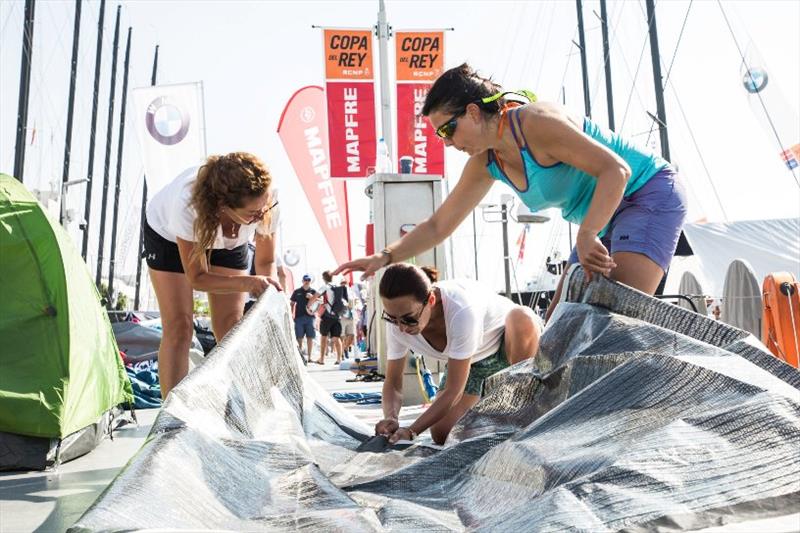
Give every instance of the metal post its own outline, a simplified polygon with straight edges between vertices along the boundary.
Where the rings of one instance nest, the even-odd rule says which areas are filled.
[[[34,24],[35,0],[26,0],[24,11],[24,24],[22,45],[18,110],[18,115],[16,131],[14,171],[14,177],[23,183],[25,151],[26,145],[29,96],[32,57],[32,51]]]
[[[475,275],[475,280],[478,281],[478,266],[477,243],[476,215],[475,209],[473,209],[472,214],[473,236],[474,263]]]
[[[143,187],[140,217],[140,232],[137,259],[137,267],[135,287],[134,310],[138,310],[140,302],[141,280],[142,268],[144,249],[144,226],[146,219],[147,187],[146,176],[143,182]],[[151,86],[155,86],[157,72],[159,45],[156,45],[155,50],[151,78]]]
[[[81,0],[75,0],[75,12],[71,66],[68,103],[68,108],[62,177],[62,184],[69,182],[69,174],[73,120],[75,89],[77,72],[77,68],[79,45],[80,25],[81,11]],[[64,216],[66,212],[66,187],[62,187],[62,195],[60,199],[62,205],[60,222],[63,226],[65,222]]]
[[[663,91],[663,81],[661,71],[656,19],[654,0],[646,0],[646,8],[648,23],[653,75],[656,96],[657,114],[660,136],[662,157],[670,162],[670,156]]]
[[[576,0],[578,24],[579,36],[579,43],[578,45],[580,52],[582,71],[583,86],[585,109],[585,116],[591,118],[591,107],[588,76],[589,78],[586,51],[585,34],[584,30],[582,0]]]
[[[120,122],[116,168],[116,178],[112,228],[109,265],[108,288],[109,301],[113,298],[114,273],[115,269],[116,253],[116,243],[119,207],[119,199],[121,187],[121,173],[124,139],[124,134],[126,110],[128,77],[132,28],[128,28],[127,40],[124,64],[123,85],[121,95],[121,107]]]
[[[111,150],[111,146],[113,130],[113,117],[115,97],[116,72],[118,51],[119,35],[120,11],[121,7],[118,5],[117,9],[113,47],[112,69],[110,91],[110,99],[107,126],[107,137],[105,155],[104,172],[103,191],[101,205],[100,230],[96,274],[96,284],[98,288],[100,287],[104,246],[105,226],[109,180]]]
[[[503,239],[504,270],[505,276],[505,290],[507,298],[511,299],[510,274],[510,264],[508,238],[508,206],[504,201],[501,206],[501,216]]]
[[[613,101],[612,81],[610,52],[608,32],[608,25],[606,4],[606,0],[600,0],[601,18],[601,22],[603,45],[605,73],[608,119],[609,129],[613,131],[615,130],[614,110]]]
[[[90,222],[93,179],[94,158],[95,148],[97,115],[99,94],[100,73],[102,50],[105,0],[101,0],[98,22],[98,27],[96,49],[95,68],[92,111],[90,130],[90,138],[87,174],[88,182],[86,186],[83,226],[82,247],[82,256],[85,261],[87,259],[89,230]]]
[[[384,0],[379,0],[379,8],[377,29],[379,52],[380,78],[381,104],[381,121],[382,135],[390,151],[390,156],[397,153],[391,151],[395,149],[393,142],[393,136],[391,114],[390,86],[389,81],[388,48],[388,43],[391,29],[387,22]]]

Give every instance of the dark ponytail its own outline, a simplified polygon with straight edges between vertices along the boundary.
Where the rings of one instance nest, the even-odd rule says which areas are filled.
[[[396,263],[386,268],[382,276],[379,288],[381,298],[392,299],[405,296],[411,296],[419,302],[424,302],[430,293],[432,283],[437,281],[439,276],[438,272],[434,267],[426,266],[421,268],[408,263]]]
[[[477,103],[484,114],[494,115],[500,112],[506,102],[505,98],[500,98],[488,103],[482,103],[480,99],[492,96],[502,91],[502,87],[490,78],[483,78],[465,62],[459,66],[445,71],[433,84],[427,95],[421,114],[426,117],[435,111],[440,111],[450,114],[458,113],[464,110],[469,103]]]

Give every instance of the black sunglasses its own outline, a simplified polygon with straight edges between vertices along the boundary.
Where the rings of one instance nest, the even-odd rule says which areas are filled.
[[[420,311],[413,317],[407,315],[397,318],[391,316],[387,314],[384,309],[381,316],[382,320],[395,325],[401,324],[406,326],[413,327],[419,325],[419,319],[426,306],[428,302],[429,298],[426,298]]]
[[[442,139],[450,139],[454,135],[457,125],[457,120],[466,113],[466,108],[465,108],[450,119],[440,126],[435,130],[436,135]]]
[[[259,212],[256,216],[261,217],[265,216],[268,213],[280,203],[276,200],[271,206],[267,208],[260,211]]]
[[[507,91],[499,92],[491,96],[482,98],[473,102],[479,105],[491,103],[507,95],[512,94],[522,96],[530,102],[537,102],[537,97],[533,92],[525,89],[521,89],[517,91]],[[457,125],[457,120],[466,113],[466,105],[463,110],[437,128],[435,132],[437,136],[443,139],[450,139],[454,135]]]

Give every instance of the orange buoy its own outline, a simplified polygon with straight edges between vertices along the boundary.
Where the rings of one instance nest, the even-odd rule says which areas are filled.
[[[797,369],[800,362],[800,310],[800,284],[791,273],[783,272],[769,274],[764,280],[762,293],[763,301],[762,341],[775,356]]]

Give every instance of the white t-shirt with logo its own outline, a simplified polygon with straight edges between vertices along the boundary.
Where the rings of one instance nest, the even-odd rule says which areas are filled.
[[[512,301],[493,292],[488,288],[472,280],[445,280],[435,284],[439,289],[443,307],[446,331],[447,343],[443,351],[439,351],[432,347],[421,334],[412,335],[401,331],[396,325],[387,323],[387,356],[388,360],[401,359],[409,349],[419,354],[445,361],[449,359],[471,359],[472,364],[493,355],[498,351],[505,328],[505,318],[515,305]]]
[[[199,167],[191,167],[180,174],[149,200],[146,209],[146,219],[151,228],[168,241],[175,242],[180,238],[187,241],[194,242],[193,224],[197,214],[191,204],[192,188],[196,178]],[[269,227],[262,221],[240,226],[237,236],[233,238],[224,237],[221,225],[217,228],[217,235],[212,247],[214,249],[234,249],[253,240],[255,234],[268,235],[276,232],[280,221],[280,205],[270,211]],[[272,188],[270,201],[274,204],[278,200],[277,189]]]

